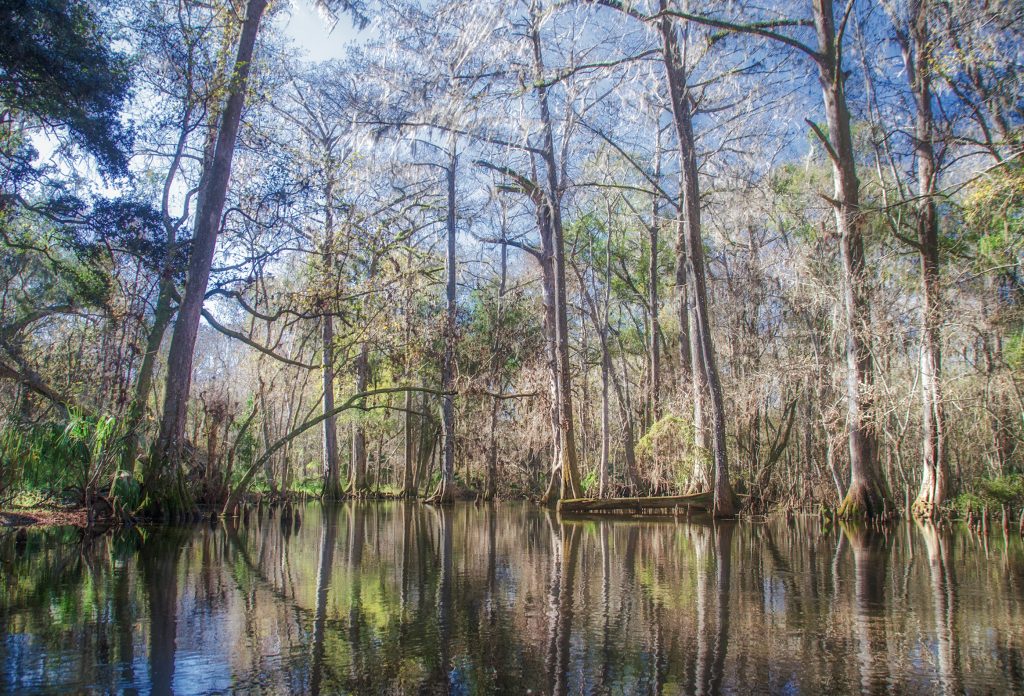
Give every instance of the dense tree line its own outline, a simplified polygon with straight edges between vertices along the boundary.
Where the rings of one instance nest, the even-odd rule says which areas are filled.
[[[4,0],[0,51],[0,226],[4,288],[0,302],[0,498],[31,488],[100,497],[118,511],[173,515],[202,504],[232,509],[254,484],[276,497],[299,489],[325,496],[422,495],[443,503],[458,495],[568,497],[712,491],[716,515],[733,515],[744,495],[750,509],[813,503],[837,507],[843,516],[876,516],[905,506],[926,517],[956,498],[1019,504],[1024,430],[1024,326],[1021,266],[1024,198],[1021,9],[1018,3],[911,0],[710,3],[695,11],[673,0],[473,3],[341,2],[322,5],[350,43],[343,59],[307,61],[281,30],[289,9],[258,0],[244,2]]]

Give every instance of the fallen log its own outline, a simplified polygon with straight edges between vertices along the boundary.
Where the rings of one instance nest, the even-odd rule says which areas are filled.
[[[705,492],[696,494],[677,496],[635,497],[625,498],[585,498],[560,500],[558,504],[558,511],[562,513],[576,513],[626,511],[634,511],[675,508],[680,507],[694,507],[708,510],[712,503],[712,492]]]

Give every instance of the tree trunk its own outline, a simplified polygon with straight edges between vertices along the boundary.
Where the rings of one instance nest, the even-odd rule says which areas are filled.
[[[684,385],[692,383],[693,361],[691,346],[690,315],[690,307],[686,267],[687,263],[686,254],[685,228],[682,211],[676,221],[677,229],[675,279],[677,295],[677,316],[679,323],[679,333],[680,384]]]
[[[601,342],[602,357],[601,374],[601,442],[599,484],[599,497],[605,497],[609,490],[610,458],[610,421],[609,388],[611,365],[611,357],[607,347],[607,338],[602,327]]]
[[[701,227],[698,172],[692,125],[692,105],[673,21],[665,16],[660,22],[663,45],[663,56],[676,128],[680,159],[681,185],[685,209],[684,221],[687,263],[687,269],[693,293],[698,347],[697,371],[703,371],[710,397],[714,470],[713,491],[714,495],[713,516],[726,517],[735,515],[735,502],[728,476],[724,403],[711,334],[707,304],[706,275]],[[666,1],[662,0],[662,10],[666,9]]]
[[[163,224],[166,236],[163,261],[152,325],[148,333],[142,361],[137,375],[135,390],[126,423],[127,441],[122,457],[122,468],[134,475],[136,460],[138,456],[140,433],[150,397],[157,358],[167,329],[174,315],[175,309],[172,304],[175,291],[173,274],[177,260],[177,232],[184,218],[174,221],[169,211],[170,201],[175,179],[180,169],[189,134],[189,121],[194,108],[188,105],[182,118],[181,129],[173,158],[164,181],[162,201]],[[202,210],[208,176],[215,157],[217,110],[208,115],[209,129],[203,151],[202,170],[197,198],[197,214]]]
[[[367,451],[365,427],[358,416],[352,423],[352,439],[351,458],[347,493],[354,497],[364,497],[369,490],[367,479]],[[360,345],[356,361],[356,388],[358,394],[367,390],[369,379],[369,341],[364,338]]]
[[[432,419],[430,417],[428,395],[424,393],[421,399],[420,413],[422,414],[420,423],[416,470],[413,483],[413,490],[417,496],[424,480],[429,481],[429,469],[435,446],[435,430]]]
[[[417,497],[417,491],[414,473],[416,456],[415,439],[413,429],[413,410],[414,406],[412,392],[406,392],[404,403],[403,426],[404,453],[403,470],[403,484],[400,497]],[[405,319],[405,342],[406,358],[405,375],[407,382],[411,385],[413,376],[412,359],[412,337],[413,287],[410,279],[406,296]],[[407,272],[411,274],[412,264],[412,249],[408,253],[408,263]]]
[[[536,90],[540,114],[543,144],[541,149],[546,171],[547,181],[544,202],[547,208],[552,232],[552,261],[554,280],[555,333],[560,442],[559,463],[562,478],[560,494],[561,498],[577,498],[581,496],[580,479],[574,429],[570,365],[564,236],[560,208],[560,190],[551,116],[547,96],[539,30],[539,17],[534,13],[531,19],[531,37],[533,46],[534,68],[538,80]]]
[[[560,406],[559,401],[557,346],[556,348],[555,284],[552,257],[552,236],[546,208],[541,200],[538,204],[538,219],[542,245],[540,260],[542,272],[542,298],[544,309],[545,348],[550,382],[549,388],[550,392],[549,417],[552,435],[552,447],[551,476],[560,471],[561,433],[559,421]],[[560,494],[559,487],[549,486],[547,491],[541,499],[542,505],[556,502]]]
[[[659,278],[658,251],[660,218],[660,194],[656,193],[652,196],[652,220],[647,232],[650,250],[648,276],[649,285],[648,302],[650,334],[648,350],[649,358],[648,427],[652,427],[661,417],[659,398],[661,389],[660,379],[659,304],[658,282]],[[655,180],[661,180],[661,146],[659,133],[656,146],[655,161]]]
[[[142,359],[137,376],[134,394],[128,412],[126,423],[127,439],[122,457],[122,469],[134,475],[139,446],[142,424],[146,413],[148,400],[152,390],[156,361],[164,336],[174,314],[172,303],[173,280],[171,276],[170,262],[163,270],[159,284],[157,301],[154,311],[153,323],[149,331]],[[168,254],[173,256],[172,244],[168,244]]]
[[[454,375],[455,366],[454,361],[456,322],[456,187],[455,180],[457,165],[457,154],[453,144],[446,173],[447,183],[447,204],[446,305],[445,344],[442,365],[442,427],[443,445],[441,468],[441,478],[437,489],[431,499],[431,503],[446,504],[453,502],[455,445]]]
[[[258,390],[257,397],[259,401],[259,410],[261,413],[261,432],[264,442],[264,452],[269,451],[273,443],[273,439],[270,432],[270,413],[266,401],[265,386],[261,377],[258,384]],[[264,476],[270,489],[271,500],[277,498],[278,493],[272,463],[274,458],[266,457],[263,461]]]
[[[623,360],[622,365],[623,373],[621,381],[618,373],[610,363],[611,382],[616,394],[623,431],[622,437],[627,480],[634,495],[645,492],[637,467],[635,451],[635,422],[632,402],[629,391],[629,376],[627,370],[627,363]],[[626,352],[619,337],[620,352],[625,354]]]
[[[412,411],[414,407],[412,392],[407,392],[404,400],[403,429],[403,482],[400,497],[415,498],[417,494],[414,477],[416,461],[416,437],[414,432]]]
[[[698,332],[695,330],[690,332],[690,351],[694,359],[692,374],[692,387],[694,449],[693,476],[691,483],[693,492],[711,489],[713,463],[712,452],[709,443],[711,436],[708,420],[708,409],[709,393],[706,372],[701,356],[700,338]],[[691,298],[689,313],[696,325],[695,299]]]
[[[559,406],[559,421],[561,437],[560,455],[562,475],[561,498],[575,498],[581,495],[574,427],[568,328],[568,315],[566,284],[564,240],[560,220],[557,211],[553,217],[555,234],[554,245],[555,254],[554,259],[556,299],[555,303]]]
[[[501,249],[500,276],[497,313],[494,327],[495,334],[492,344],[492,362],[491,366],[492,380],[492,388],[496,394],[502,390],[503,384],[499,354],[504,304],[504,298],[507,287],[507,245],[502,243]],[[496,432],[501,399],[497,395],[492,398],[490,424],[490,438],[488,456],[487,476],[484,494],[484,499],[489,501],[494,499],[496,493],[498,448]]]
[[[703,370],[696,367],[694,356],[699,355],[699,346],[696,333],[690,330],[690,318],[693,311],[691,294],[688,286],[686,228],[684,223],[685,197],[682,197],[677,225],[676,260],[676,282],[678,297],[677,311],[680,327],[680,382],[683,392],[690,395],[693,417],[692,425],[693,437],[693,470],[685,492],[692,493],[710,489],[710,480],[708,469],[707,429],[704,406],[707,389]]]
[[[921,324],[922,458],[921,487],[914,505],[914,514],[931,517],[947,497],[949,476],[944,444],[944,420],[940,385],[941,373],[941,322],[938,218],[935,203],[938,176],[934,144],[934,124],[932,107],[931,71],[933,62],[928,21],[928,0],[912,0],[909,4],[910,10],[908,40],[903,42],[904,56],[916,108],[915,133],[914,140],[918,180],[918,204],[917,237],[920,260],[922,291]]]
[[[178,479],[183,454],[185,425],[191,384],[194,348],[231,174],[232,163],[255,43],[261,19],[268,4],[267,0],[248,0],[227,99],[218,134],[213,163],[193,236],[186,287],[175,324],[168,356],[168,373],[160,431],[144,474],[144,486],[152,512],[163,515],[190,506],[188,495]]]
[[[867,287],[869,279],[865,271],[863,232],[865,221],[859,206],[859,182],[856,171],[849,112],[847,107],[843,71],[837,41],[832,0],[814,0],[812,4],[818,43],[817,64],[828,126],[827,148],[833,165],[834,195],[833,205],[841,251],[845,318],[847,326],[847,423],[851,464],[851,482],[845,498],[838,511],[841,517],[872,517],[882,513],[887,497],[878,463],[876,426],[872,421],[872,389],[874,378],[874,368],[869,346],[868,326],[869,320]]]
[[[610,448],[610,411],[609,390],[613,367],[609,345],[609,322],[611,287],[611,215],[609,209],[609,220],[608,237],[605,247],[604,294],[601,312],[601,324],[597,328],[601,346],[601,451],[599,479],[599,495],[604,498],[609,492],[609,477],[611,473]]]
[[[325,419],[322,427],[323,443],[323,484],[322,497],[326,500],[339,500],[342,494],[340,482],[338,441],[336,417],[333,413],[335,406],[335,388],[333,298],[329,298],[322,308],[323,314],[321,321],[322,381],[323,396],[322,403],[323,414],[329,414]],[[334,181],[329,179],[325,192],[325,234],[322,252],[324,263],[324,281],[330,286],[334,286],[334,274],[333,197]]]

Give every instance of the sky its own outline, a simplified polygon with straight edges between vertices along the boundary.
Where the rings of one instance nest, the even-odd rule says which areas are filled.
[[[372,26],[362,31],[356,30],[347,15],[341,15],[332,31],[330,27],[331,19],[322,16],[314,7],[312,0],[294,0],[290,6],[290,15],[284,18],[284,32],[299,48],[303,50],[310,61],[316,62],[342,57],[347,46],[355,41],[367,39],[373,30]]]

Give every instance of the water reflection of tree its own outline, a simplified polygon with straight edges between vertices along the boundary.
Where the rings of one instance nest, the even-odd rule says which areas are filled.
[[[888,553],[883,535],[864,524],[843,524],[842,529],[853,551],[854,561],[854,623],[857,645],[857,658],[862,693],[880,693],[886,691],[889,678],[887,655],[885,593]]]
[[[729,633],[729,613],[731,577],[731,552],[734,523],[718,523],[711,527],[697,527],[695,547],[699,575],[697,582],[697,638],[698,642],[696,662],[694,692],[700,694],[718,694],[722,692]],[[709,551],[711,539],[715,542],[713,556]]]
[[[601,649],[600,690],[604,691],[610,688],[609,683],[611,679],[614,650],[614,644],[611,633],[611,551],[609,547],[610,523],[605,521],[599,527],[600,552],[601,564],[601,628],[602,642]]]
[[[117,659],[120,665],[118,676],[122,684],[131,685],[135,684],[134,659],[134,637],[133,630],[135,618],[135,614],[133,610],[130,566],[127,562],[123,561],[115,581],[113,615],[116,628],[117,642]],[[127,686],[124,692],[126,696],[134,696],[138,691],[132,686]]]
[[[327,611],[327,601],[331,581],[334,553],[340,509],[335,505],[325,504],[321,509],[321,521],[320,540],[317,570],[316,600],[314,620],[311,673],[310,682],[310,692],[315,695],[320,693],[324,670],[325,630]]]
[[[956,583],[950,549],[953,539],[944,531],[927,522],[918,522],[917,527],[927,549],[935,625],[937,649],[937,663],[940,685],[944,694],[961,693],[963,689],[957,632],[955,627]]]
[[[547,634],[545,658],[546,685],[549,690],[553,688],[556,680],[555,674],[557,667],[559,599],[561,594],[563,551],[560,541],[559,524],[556,520],[554,513],[548,510],[545,517],[551,540],[551,551],[550,555],[546,614],[547,618]]]
[[[189,531],[172,527],[148,536],[139,551],[139,562],[148,597],[149,631],[149,678],[152,695],[173,693],[172,684],[175,668],[178,606],[178,563],[186,541],[190,535]]]
[[[440,506],[436,511],[439,518],[440,528],[440,570],[437,593],[437,629],[438,635],[440,680],[446,688],[451,678],[452,669],[450,653],[452,601],[453,547],[452,512],[449,506]]]
[[[0,691],[19,692],[34,681],[40,681],[45,691],[55,691],[62,679],[100,685],[113,681],[115,670],[109,668],[111,655],[119,656],[132,650],[131,640],[126,647],[123,631],[109,631],[107,621],[125,621],[123,613],[131,610],[131,603],[115,605],[112,560],[135,552],[117,536],[94,537],[74,528],[33,529],[24,533],[0,533]],[[117,576],[127,582],[133,573],[124,568]]]
[[[731,561],[731,549],[734,523],[722,522],[715,525],[714,530],[716,557],[716,591],[715,598],[716,618],[715,635],[709,693],[720,693],[722,688],[726,654],[728,649]]]
[[[557,579],[553,578],[554,595],[553,639],[549,644],[555,651],[549,662],[552,666],[552,673],[550,677],[551,693],[561,696],[568,693],[571,664],[571,638],[573,627],[575,577],[578,560],[581,531],[578,526],[558,524],[558,531],[552,541],[553,545],[559,547],[560,562],[557,566]]]
[[[349,578],[349,603],[348,636],[350,651],[350,682],[354,688],[364,688],[370,685],[366,683],[367,671],[364,666],[368,656],[363,639],[365,618],[363,614],[362,595],[362,569],[366,527],[366,504],[357,501],[347,507],[349,515],[349,532],[347,561]]]

